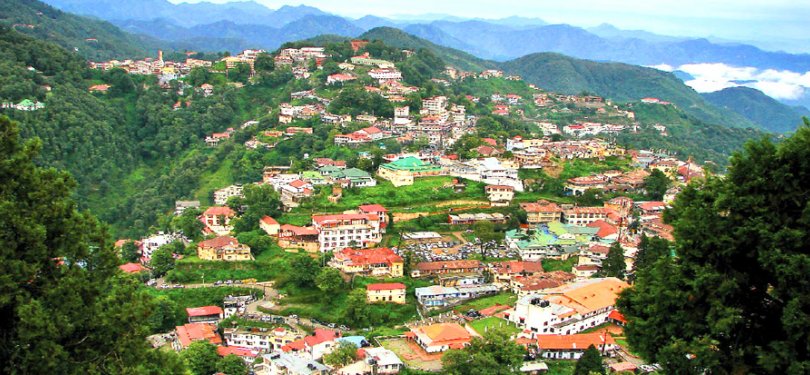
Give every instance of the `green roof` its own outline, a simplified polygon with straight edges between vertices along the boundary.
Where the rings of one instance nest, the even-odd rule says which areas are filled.
[[[332,175],[333,178],[350,178],[348,179],[355,178],[365,178],[370,177],[370,174],[367,172],[357,168],[347,168],[349,169],[342,170],[337,172]]]
[[[415,172],[421,171],[425,171],[440,170],[441,168],[437,166],[426,163],[421,160],[417,158],[412,156],[407,156],[409,157],[402,158],[390,163],[382,165],[381,167],[392,170],[401,170]]]

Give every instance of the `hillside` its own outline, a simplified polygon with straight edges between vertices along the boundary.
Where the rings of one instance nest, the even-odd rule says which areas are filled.
[[[482,70],[495,67],[496,63],[481,59],[467,53],[454,49],[437,45],[424,39],[419,38],[395,28],[387,27],[379,27],[368,31],[360,36],[360,38],[372,40],[379,40],[383,42],[387,45],[399,48],[416,49],[424,48],[430,50],[449,64],[465,70]]]
[[[707,123],[721,124],[731,127],[757,127],[754,123],[731,110],[716,108],[708,103],[697,93],[671,74],[654,69],[619,63],[604,63],[577,59],[554,53],[536,53],[501,64],[504,71],[510,74],[520,75],[525,80],[547,90],[571,94],[589,92],[618,101],[628,101],[637,100],[647,97],[654,97],[674,103],[687,113]]]
[[[790,107],[775,100],[756,89],[744,87],[733,87],[711,93],[701,94],[705,99],[719,108],[724,108],[735,112],[743,116],[767,130],[774,132],[787,132],[795,130],[802,122],[802,116],[807,116],[807,109],[802,107]]]
[[[42,40],[51,41],[71,51],[75,51],[84,57],[91,60],[104,60],[114,58],[128,58],[145,56],[154,52],[158,47],[158,42],[150,38],[129,34],[122,31],[110,23],[87,18],[63,12],[36,0],[0,0],[0,25],[11,27],[18,31]]]

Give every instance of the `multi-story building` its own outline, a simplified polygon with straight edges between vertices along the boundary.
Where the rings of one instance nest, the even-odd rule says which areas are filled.
[[[437,96],[429,98],[423,99],[422,104],[422,109],[420,113],[433,115],[436,114],[441,114],[445,112],[448,105],[448,98],[444,96]]]
[[[238,239],[230,236],[223,236],[203,241],[198,244],[197,255],[202,260],[237,261],[253,260],[250,247],[244,244],[239,243]]]
[[[233,228],[230,224],[231,220],[236,217],[236,212],[227,206],[212,206],[205,210],[199,219],[205,224],[204,232],[208,234],[212,233],[221,236],[228,235]]]
[[[514,189],[512,186],[502,185],[488,185],[484,188],[490,202],[491,206],[496,207],[504,207],[508,206],[514,197]]]
[[[312,218],[313,226],[318,232],[318,240],[321,252],[325,252],[350,247],[368,247],[381,241],[382,235],[381,222],[379,216],[371,214],[339,214],[337,215],[314,215]]]
[[[608,212],[604,207],[569,207],[571,208],[564,209],[562,215],[562,221],[567,224],[584,226],[600,220],[606,220]]]
[[[224,314],[223,309],[218,306],[201,306],[203,307],[186,308],[186,311],[188,318],[189,323],[210,323],[215,324],[224,318]]]
[[[250,328],[239,327],[235,328],[225,328],[223,336],[228,346],[234,346],[253,349],[254,350],[270,352],[271,351],[281,351],[284,346],[301,339],[304,337],[303,333],[282,327],[273,329],[265,328]]]
[[[401,283],[376,283],[374,284],[367,284],[366,289],[367,301],[370,303],[387,303],[406,304],[406,286]]]
[[[214,191],[214,203],[219,206],[222,206],[226,204],[229,198],[234,197],[244,197],[243,192],[243,187],[240,185],[232,185],[225,188]]]
[[[442,168],[438,166],[429,164],[415,157],[408,156],[394,161],[390,163],[381,165],[377,172],[379,177],[391,181],[395,187],[404,186],[413,184],[415,178],[429,176],[434,176],[442,174]]]
[[[402,258],[390,249],[386,248],[360,249],[345,248],[334,252],[334,256],[329,265],[338,269],[347,274],[355,274],[373,276],[385,276],[395,278],[403,276],[403,268],[404,262]]]
[[[577,333],[607,322],[609,313],[614,310],[617,297],[620,292],[630,286],[617,278],[596,278],[582,280],[577,282],[546,290],[520,298],[513,310],[506,313],[507,319],[532,332],[533,336],[547,334],[559,334],[568,335]]]
[[[458,274],[479,273],[484,270],[483,264],[478,260],[457,260],[454,261],[421,262],[417,264],[416,268],[412,273],[412,277],[424,277],[443,274]]]
[[[332,368],[312,359],[299,356],[292,353],[271,353],[262,356],[262,362],[254,367],[255,375],[327,375],[331,373]]]
[[[520,206],[527,214],[527,222],[530,224],[542,224],[557,221],[561,221],[563,209],[555,203],[543,200],[537,202],[521,203]]]

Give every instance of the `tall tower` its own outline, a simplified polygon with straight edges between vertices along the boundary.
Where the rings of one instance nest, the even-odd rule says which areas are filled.
[[[163,52],[162,50],[158,50],[158,61],[163,62]]]

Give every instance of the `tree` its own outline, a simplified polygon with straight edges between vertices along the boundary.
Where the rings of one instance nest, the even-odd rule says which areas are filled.
[[[219,358],[215,345],[206,340],[199,340],[191,343],[186,349],[181,352],[181,356],[192,374],[197,375],[210,375],[217,371],[217,366]]]
[[[289,274],[290,280],[297,286],[302,288],[305,287],[314,286],[315,279],[319,272],[320,266],[314,259],[306,255],[300,255],[292,259],[290,266],[290,270]]]
[[[338,344],[337,348],[331,353],[324,355],[323,359],[325,364],[338,368],[340,368],[355,362],[357,359],[357,347],[352,343],[344,341]]]
[[[200,239],[204,225],[198,218],[202,212],[198,209],[188,208],[183,211],[181,215],[173,217],[171,221],[171,228],[181,233],[190,239]]]
[[[324,292],[324,298],[330,299],[334,296],[336,292],[340,291],[344,285],[344,281],[339,270],[329,267],[323,267],[314,282],[320,291]]]
[[[357,288],[350,292],[346,302],[345,319],[354,326],[366,326],[370,320],[370,309],[368,304],[365,290]]]
[[[649,199],[658,201],[662,200],[664,195],[671,185],[673,183],[668,176],[658,169],[654,169],[644,180],[645,188]]]
[[[489,242],[498,240],[500,237],[495,231],[494,224],[488,221],[478,221],[473,226],[473,230],[475,235],[480,242],[480,249],[482,260],[486,260],[486,250],[489,246],[488,244]]]
[[[810,341],[810,280],[806,272],[810,264],[810,205],[807,198],[810,193],[810,125],[807,121],[795,134],[777,145],[766,139],[751,142],[731,157],[727,175],[723,178],[711,177],[697,184],[690,184],[681,192],[665,218],[674,228],[676,258],[661,258],[637,278],[633,288],[622,292],[618,301],[619,308],[629,321],[625,331],[630,345],[647,360],[661,363],[667,373],[696,374],[700,373],[737,374],[747,373],[770,374],[805,373],[810,366],[807,346]]]
[[[174,329],[177,320],[178,304],[166,295],[155,297],[154,307],[148,321],[152,333],[165,332]]]
[[[620,279],[624,279],[626,270],[626,266],[624,254],[624,250],[618,241],[613,243],[609,249],[607,256],[602,265],[601,274],[607,277],[615,277]]]
[[[469,346],[461,350],[450,350],[443,356],[442,361],[444,372],[451,375],[477,375],[500,374],[519,374],[525,353],[524,349],[511,340],[509,333],[501,329],[491,329],[484,333],[482,337],[474,337]]]
[[[605,374],[605,370],[600,352],[592,345],[590,345],[580,358],[577,360],[573,375]]]
[[[275,70],[275,65],[273,57],[267,53],[260,53],[256,58],[254,65],[254,69],[258,72],[269,72]]]
[[[217,361],[216,368],[217,371],[228,375],[248,375],[248,369],[243,360],[239,357],[233,354],[230,354],[226,356],[221,358]]]
[[[175,354],[152,350],[145,339],[150,331],[146,321],[153,307],[153,300],[134,278],[123,276],[117,266],[120,261],[100,223],[88,213],[80,213],[71,197],[77,183],[65,172],[40,167],[34,162],[42,144],[37,140],[21,142],[17,124],[0,115],[0,239],[0,316],[0,372],[13,374],[104,373],[181,374],[185,370]]]
[[[634,263],[634,274],[647,270],[659,259],[669,257],[670,253],[670,243],[665,239],[657,237],[647,237],[646,235],[642,235],[638,248]]]
[[[153,252],[150,261],[150,265],[154,277],[161,277],[171,270],[175,268],[175,259],[173,253],[174,247],[169,244],[160,247]]]
[[[229,202],[235,207],[247,206],[247,208],[241,216],[233,222],[234,228],[234,232],[239,233],[246,232],[259,229],[259,222],[261,218],[265,216],[277,217],[282,213],[279,193],[275,191],[272,185],[264,185],[248,184],[243,189],[244,198],[232,198]]]
[[[128,263],[133,262],[137,262],[140,258],[141,254],[139,248],[135,245],[134,241],[127,241],[122,245],[121,250],[121,257],[123,261]]]

